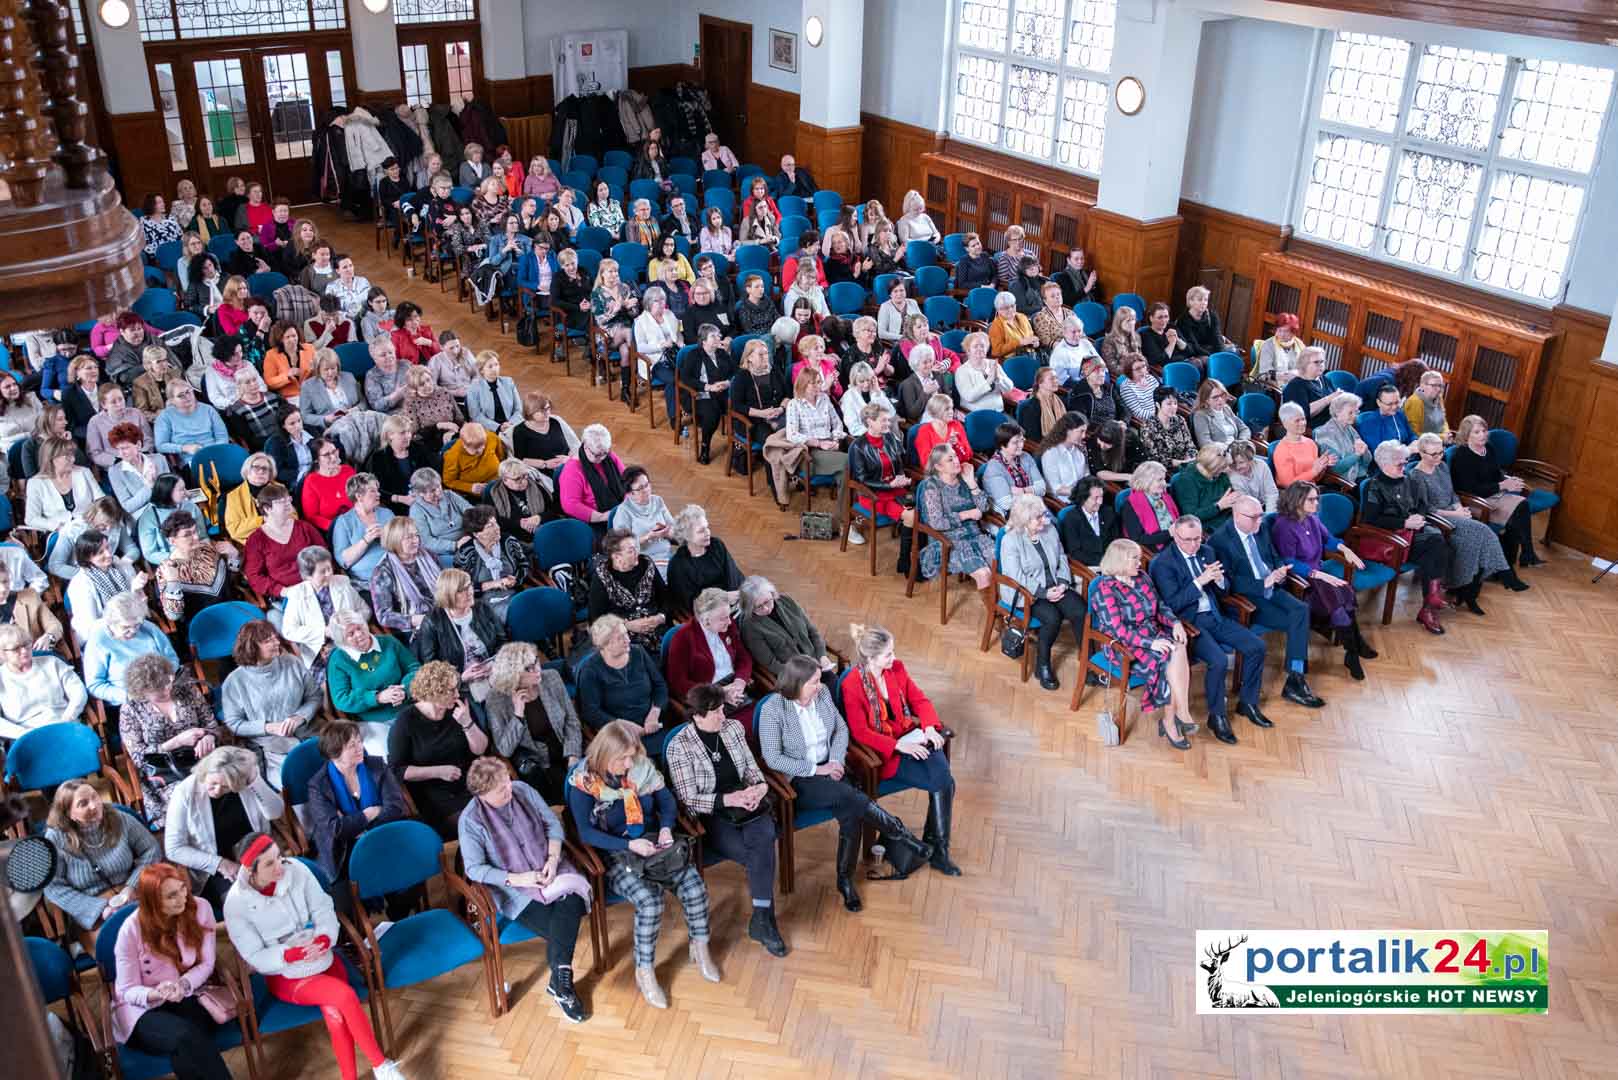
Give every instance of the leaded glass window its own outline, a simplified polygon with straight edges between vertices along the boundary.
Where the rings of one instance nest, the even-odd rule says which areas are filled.
[[[476,21],[477,15],[475,0],[393,0],[396,24],[417,24],[468,21]]]
[[[280,34],[346,28],[346,0],[136,0],[142,38],[147,41],[170,41],[186,39]]]

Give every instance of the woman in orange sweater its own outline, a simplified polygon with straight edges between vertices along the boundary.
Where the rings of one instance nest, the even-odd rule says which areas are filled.
[[[950,858],[952,811],[955,784],[945,750],[947,734],[930,700],[910,678],[903,664],[895,659],[893,634],[879,626],[854,625],[850,626],[855,655],[854,666],[841,680],[842,703],[852,739],[879,755],[881,780],[895,779],[929,793],[929,808],[922,843],[932,845],[931,867],[951,877],[962,873]]]
[[[995,316],[989,328],[990,352],[997,361],[1020,352],[1031,351],[1039,347],[1040,342],[1027,316],[1016,310],[1016,297],[1008,291],[1002,291],[995,296]]]
[[[1337,460],[1336,455],[1329,453],[1322,455],[1316,443],[1307,435],[1308,421],[1302,407],[1292,401],[1280,405],[1278,416],[1287,434],[1274,445],[1272,463],[1278,488],[1283,490],[1296,480],[1317,481]]]
[[[302,381],[314,373],[315,347],[304,341],[300,329],[293,322],[279,321],[272,328],[270,338],[273,344],[264,357],[263,377],[268,388],[295,403],[298,399]]]

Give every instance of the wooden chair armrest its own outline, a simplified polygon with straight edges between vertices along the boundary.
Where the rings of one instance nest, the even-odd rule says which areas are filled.
[[[1487,501],[1478,496],[1462,493],[1457,493],[1457,498],[1461,505],[1471,512],[1472,518],[1487,523],[1491,513],[1491,509]]]
[[[440,852],[441,873],[450,889],[469,905],[476,905],[487,901],[489,896],[480,884],[469,881],[456,871],[450,852],[446,849]],[[483,910],[493,911],[492,906]]]
[[[1253,603],[1245,597],[1232,593],[1224,598],[1222,602],[1233,614],[1237,621],[1246,626],[1251,625],[1256,609]]]
[[[790,804],[796,799],[796,792],[788,780],[775,771],[763,765],[760,760],[760,767],[771,790],[790,810]]]
[[[1319,479],[1319,485],[1348,496],[1358,502],[1358,494],[1357,487],[1328,469]]]
[[[1455,529],[1454,523],[1441,515],[1435,513],[1426,515],[1426,519],[1427,523],[1435,527],[1448,539]]]
[[[1507,471],[1512,474],[1520,474],[1542,480],[1558,487],[1571,475],[1571,470],[1543,460],[1537,459],[1518,458]]]
[[[1088,586],[1097,575],[1091,568],[1075,559],[1069,558],[1068,565],[1075,578],[1076,583],[1082,584],[1087,590]]]
[[[851,740],[848,746],[846,759],[850,760],[860,769],[872,772],[876,772],[880,770],[882,763],[880,756],[870,748]]]
[[[122,803],[139,813],[143,813],[143,801],[137,776],[133,762],[128,753],[120,752],[112,768],[105,771],[117,797]]]
[[[601,869],[601,864],[589,850],[582,845],[571,839],[565,838],[563,842],[563,851],[574,864],[578,868],[587,875]]]
[[[1015,596],[1011,612],[1000,611],[1013,624],[1027,630],[1032,616],[1032,611],[1036,598],[1032,592],[1014,579],[995,570],[992,576],[990,587],[986,591],[986,602],[998,609],[1001,603],[999,589],[1003,587],[1014,590]]]

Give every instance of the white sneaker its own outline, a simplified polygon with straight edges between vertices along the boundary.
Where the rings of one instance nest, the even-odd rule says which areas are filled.
[[[858,546],[867,543],[860,529],[851,527],[848,536],[849,543]]]
[[[373,1080],[406,1080],[405,1076],[397,1063],[391,1059],[387,1059],[382,1063],[373,1068]]]

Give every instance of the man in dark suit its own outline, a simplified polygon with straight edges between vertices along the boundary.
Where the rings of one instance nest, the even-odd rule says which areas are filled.
[[[777,198],[786,195],[795,195],[808,199],[819,189],[808,170],[798,167],[792,154],[785,154],[781,160],[781,170],[771,182],[771,193]]]
[[[1059,530],[1063,547],[1068,557],[1087,567],[1097,567],[1107,547],[1118,535],[1114,512],[1102,482],[1096,477],[1088,476],[1078,481],[1070,495],[1072,510],[1059,515]]]
[[[1320,708],[1326,703],[1311,690],[1304,675],[1309,633],[1309,606],[1280,587],[1289,572],[1289,564],[1276,552],[1260,501],[1244,494],[1231,505],[1232,518],[1213,533],[1211,543],[1226,571],[1233,589],[1254,604],[1256,625],[1286,631],[1288,675],[1282,693],[1287,700],[1308,708]]]
[[[673,194],[669,200],[669,214],[661,220],[661,235],[674,234],[683,237],[694,246],[698,240],[698,234],[702,226],[698,219],[690,215],[687,208],[689,200],[682,194]]]
[[[1242,657],[1242,676],[1237,711],[1262,728],[1274,726],[1259,708],[1266,648],[1262,638],[1223,613],[1221,603],[1229,595],[1225,568],[1211,548],[1203,543],[1202,523],[1193,515],[1181,515],[1169,529],[1174,541],[1150,561],[1149,572],[1159,596],[1180,620],[1196,627],[1199,632],[1190,642],[1191,655],[1205,663],[1205,691],[1209,707],[1209,728],[1220,741],[1233,745],[1237,742],[1226,714],[1225,677],[1229,667],[1227,647]]]

